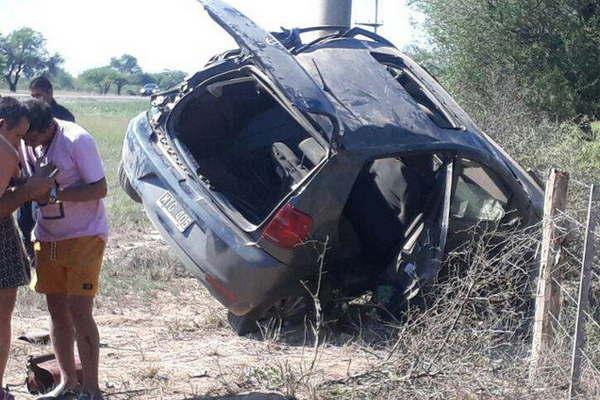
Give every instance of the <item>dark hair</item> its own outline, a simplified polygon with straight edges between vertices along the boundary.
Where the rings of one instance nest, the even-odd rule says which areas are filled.
[[[7,122],[8,129],[12,129],[20,122],[23,117],[28,118],[29,115],[28,110],[23,103],[12,97],[0,97],[0,118],[6,120]]]
[[[37,77],[30,82],[30,89],[37,89],[41,90],[45,92],[50,92],[53,88],[53,87],[51,83],[47,77],[42,75],[42,76]]]
[[[45,102],[41,100],[35,99],[31,99],[24,102],[24,104],[27,109],[29,118],[30,126],[29,131],[35,131],[39,132],[44,131],[50,127],[53,122],[53,118],[50,106]]]

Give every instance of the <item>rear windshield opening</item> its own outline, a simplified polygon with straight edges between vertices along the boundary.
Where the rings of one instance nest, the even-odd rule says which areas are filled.
[[[286,195],[326,157],[326,150],[251,76],[243,76],[199,87],[193,94],[179,104],[173,112],[174,121],[171,125],[173,133],[187,148],[197,163],[197,174],[209,183],[211,190],[217,192],[250,223],[256,225],[260,224]]]

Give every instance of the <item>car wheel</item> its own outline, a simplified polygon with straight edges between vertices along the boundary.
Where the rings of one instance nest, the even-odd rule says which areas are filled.
[[[228,321],[232,329],[240,336],[244,336],[248,334],[258,332],[260,323],[268,323],[275,319],[284,322],[292,323],[292,324],[301,322],[306,314],[312,310],[309,306],[308,298],[304,296],[292,296],[282,299],[276,302],[267,309],[259,318],[255,318],[248,316],[237,316],[228,310]]]
[[[245,316],[238,316],[234,314],[230,311],[228,311],[227,317],[230,327],[235,331],[238,336],[246,336],[247,334],[256,332],[258,329],[257,321],[251,317]]]
[[[122,163],[120,162],[118,172],[118,177],[120,185],[124,192],[134,201],[138,203],[142,203],[142,199],[132,186],[128,176],[127,175],[124,170]]]
[[[271,306],[265,314],[264,319],[276,318],[277,319],[294,323],[302,320],[307,313],[311,312],[312,308],[310,306],[309,299],[305,296],[291,296],[280,300]]]

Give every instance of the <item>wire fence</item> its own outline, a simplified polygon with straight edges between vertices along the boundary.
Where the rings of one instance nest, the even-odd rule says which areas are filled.
[[[570,178],[567,205],[564,210],[556,210],[552,225],[556,233],[556,242],[560,243],[551,275],[551,285],[557,289],[554,295],[558,302],[558,316],[550,311],[549,316],[553,331],[540,355],[539,367],[532,365],[536,370],[532,375],[533,384],[546,385],[553,383],[559,386],[563,385],[568,388],[568,399],[585,399],[600,398],[600,259],[594,249],[600,241],[599,219],[600,199],[598,187]],[[537,302],[548,302],[548,298],[538,297]],[[532,348],[532,359],[535,359],[537,348]]]

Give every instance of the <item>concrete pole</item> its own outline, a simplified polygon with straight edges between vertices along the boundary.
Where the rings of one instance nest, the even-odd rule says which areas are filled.
[[[322,0],[319,9],[319,25],[350,26],[351,22],[352,0]]]

